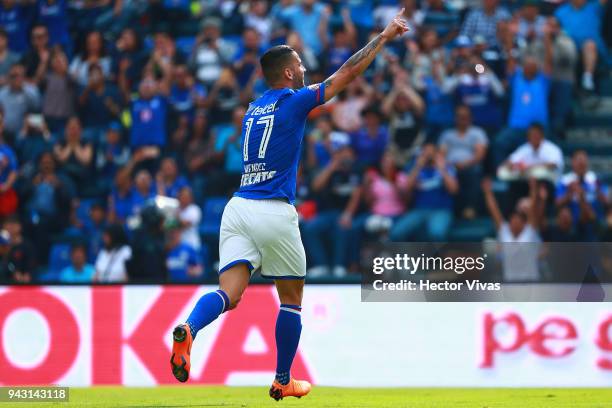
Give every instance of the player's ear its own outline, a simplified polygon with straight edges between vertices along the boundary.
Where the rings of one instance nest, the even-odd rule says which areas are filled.
[[[292,81],[294,77],[294,73],[292,69],[288,67],[284,69],[284,74],[286,77],[288,79]]]

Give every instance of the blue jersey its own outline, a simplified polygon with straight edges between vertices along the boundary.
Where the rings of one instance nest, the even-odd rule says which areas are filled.
[[[324,84],[317,84],[295,90],[287,88],[268,90],[259,98],[250,104],[242,123],[242,151],[243,167],[240,187],[235,196],[251,199],[285,199],[292,204],[295,200],[297,171],[307,115],[315,107],[325,102],[324,95]]]

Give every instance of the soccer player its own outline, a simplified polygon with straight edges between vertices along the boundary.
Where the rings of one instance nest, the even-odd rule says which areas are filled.
[[[298,216],[294,206],[297,171],[301,144],[307,115],[312,109],[334,97],[365,70],[385,44],[408,31],[402,9],[380,34],[352,56],[330,77],[322,83],[304,87],[305,69],[298,55],[291,47],[284,45],[272,47],[260,59],[263,75],[270,89],[250,104],[242,122],[243,170],[240,187],[224,209],[220,231],[220,251],[219,289],[200,298],[185,323],[174,328],[171,362],[172,374],[181,382],[187,381],[190,368],[190,350],[197,333],[223,313],[236,308],[253,272],[260,270],[261,276],[274,280],[281,303],[275,330],[277,353],[276,376],[268,394],[276,400],[289,396],[302,397],[311,390],[309,382],[292,379],[290,370],[299,342],[301,331],[300,314],[306,266],[306,260],[298,226]]]

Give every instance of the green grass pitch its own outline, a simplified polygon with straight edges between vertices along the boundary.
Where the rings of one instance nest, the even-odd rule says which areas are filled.
[[[266,387],[182,386],[139,388],[106,387],[78,388],[70,389],[70,403],[20,403],[12,406],[19,407],[116,407],[130,408],[141,407],[177,408],[182,407],[227,407],[246,408],[273,407],[277,408],[290,407],[318,408],[322,407],[353,408],[387,407],[391,408],[450,408],[454,407],[477,408],[556,408],[560,407],[575,408],[612,408],[612,388],[574,389],[530,389],[498,388],[494,389],[452,388],[390,388],[392,389],[314,387],[310,394],[302,399],[290,398],[277,402],[268,398]]]

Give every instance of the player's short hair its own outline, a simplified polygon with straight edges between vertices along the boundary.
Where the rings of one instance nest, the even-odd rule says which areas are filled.
[[[287,45],[278,45],[269,49],[261,56],[260,61],[262,72],[267,83],[271,85],[280,79],[283,71],[289,63],[294,52],[293,48]]]

